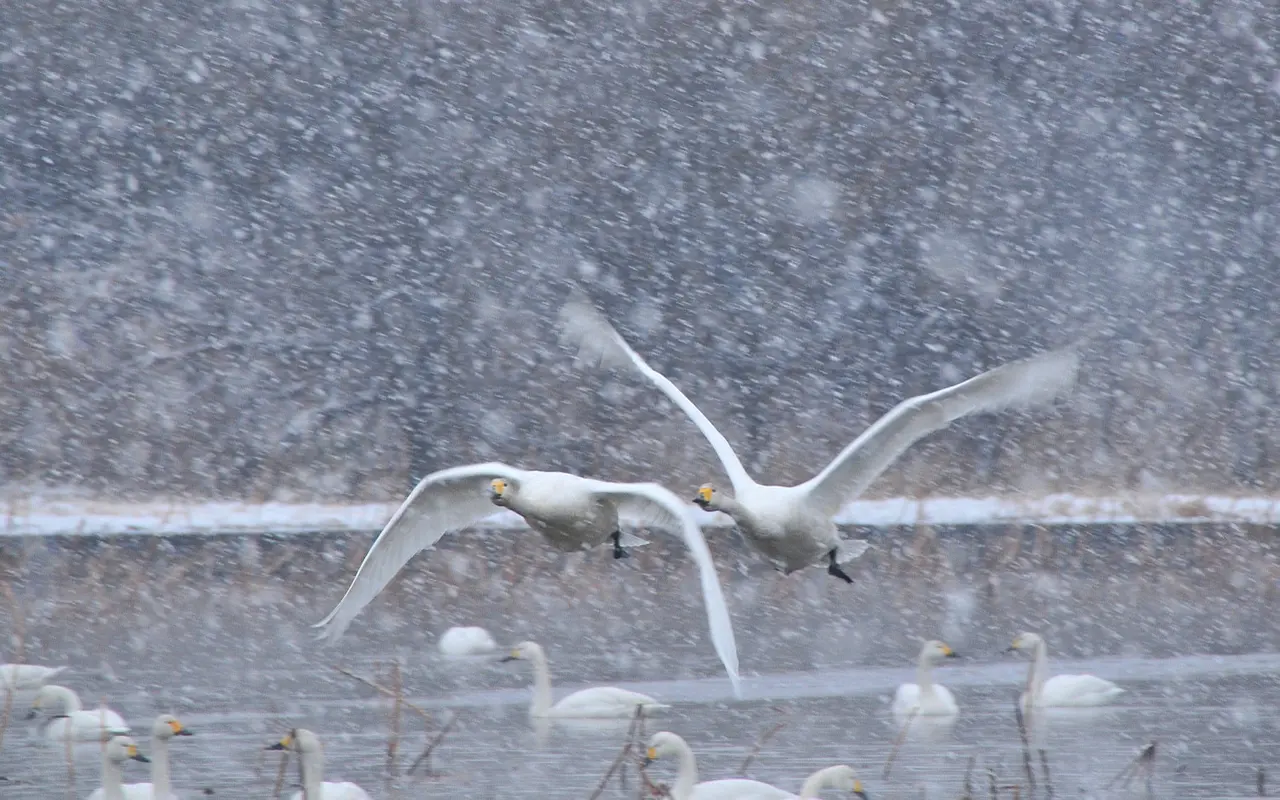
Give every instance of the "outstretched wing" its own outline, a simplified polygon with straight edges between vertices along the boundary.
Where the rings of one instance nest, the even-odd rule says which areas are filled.
[[[502,478],[518,484],[523,472],[504,464],[494,462],[450,468],[433,473],[422,479],[400,506],[379,534],[363,561],[350,587],[333,611],[313,627],[323,628],[320,637],[332,642],[340,637],[360,610],[382,591],[391,580],[415,554],[433,545],[446,533],[469,525],[497,511],[486,493],[491,480]]]
[[[1073,385],[1080,364],[1076,348],[1067,348],[1002,366],[945,389],[904,400],[883,416],[838,455],[822,472],[800,487],[809,491],[809,503],[826,514],[834,516],[848,500],[858,497],[908,446],[930,433],[942,429],[955,420],[974,413],[1046,402]]]
[[[561,309],[560,318],[563,340],[579,348],[579,359],[614,367],[628,367],[639,372],[654,384],[693,421],[714,449],[731,482],[735,493],[740,494],[755,484],[727,440],[701,411],[666,377],[649,366],[622,338],[604,316],[582,298],[575,297]]]
[[[615,505],[620,515],[641,520],[661,529],[678,531],[691,552],[698,569],[713,645],[729,676],[736,697],[741,697],[741,691],[736,644],[731,621],[709,549],[699,527],[685,512],[685,507],[673,493],[655,483],[612,483],[588,479],[591,490],[597,497],[606,498]]]

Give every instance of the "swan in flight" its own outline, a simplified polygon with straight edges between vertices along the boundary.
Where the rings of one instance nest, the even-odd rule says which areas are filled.
[[[130,737],[123,735],[111,736],[104,746],[102,756],[102,785],[91,797],[97,796],[107,800],[127,800],[122,785],[124,766],[130,759],[145,763],[149,762],[148,758],[140,753],[136,744]]]
[[[1006,652],[1032,651],[1033,657],[1028,673],[1027,688],[1019,699],[1023,707],[1089,707],[1107,705],[1125,691],[1110,681],[1086,674],[1047,676],[1048,668],[1047,647],[1042,637],[1034,633],[1024,632],[1017,635]]]
[[[319,738],[307,729],[295,729],[278,741],[264,749],[271,750],[289,750],[297,753],[301,764],[302,780],[302,789],[292,796],[292,800],[315,800],[319,798],[326,800],[371,800],[370,796],[354,782],[335,782],[323,780],[323,751]]]
[[[53,714],[44,727],[44,736],[55,742],[61,742],[69,738],[76,741],[101,741],[104,734],[126,734],[131,730],[118,713],[107,708],[85,710],[77,694],[69,688],[53,684],[48,684],[40,688],[33,701],[33,705],[26,718],[33,719],[43,710],[59,707],[60,713]]]
[[[189,736],[194,735],[181,724],[177,718],[167,714],[162,714],[153,722],[151,738],[152,751],[151,764],[151,782],[145,783],[125,784],[122,788],[126,800],[172,800],[176,797],[171,788],[168,749],[169,741],[176,736]],[[104,787],[96,790],[89,796],[89,800],[107,800]]]
[[[683,738],[673,732],[663,731],[654,734],[649,741],[644,764],[648,765],[664,756],[675,756],[678,760],[677,777],[669,792],[672,800],[797,800],[796,795],[769,784],[749,779],[727,779],[699,782],[694,754]],[[828,788],[852,793],[862,800],[868,800],[855,771],[850,767],[841,765],[821,769],[809,776],[803,785],[799,797],[804,799],[817,798],[823,789]]]
[[[934,683],[932,679],[932,667],[945,658],[954,658],[958,655],[944,642],[933,640],[924,643],[919,656],[917,671],[917,683],[904,683],[898,687],[892,709],[894,715],[905,716],[915,711],[920,716],[949,716],[958,714],[959,709],[951,692],[944,686]]]
[[[736,696],[740,693],[737,652],[733,630],[712,557],[700,530],[676,495],[655,483],[612,483],[559,472],[528,471],[494,462],[443,469],[422,479],[393,515],[374,542],[345,595],[331,613],[313,627],[323,628],[322,637],[333,641],[340,637],[360,610],[371,601],[415,554],[434,545],[445,533],[472,525],[494,512],[494,505],[516,512],[552,546],[564,552],[594,547],[612,540],[616,558],[621,551],[620,513],[639,518],[657,527],[679,531],[697,566],[713,645],[729,676]]]
[[[36,690],[43,686],[68,668],[67,666],[48,667],[39,665],[21,664],[0,664],[0,689],[11,691]]]
[[[527,641],[516,645],[502,661],[527,660],[532,664],[535,676],[534,694],[529,716],[536,718],[556,717],[561,718],[616,718],[633,716],[637,707],[643,707],[647,713],[670,708],[647,695],[614,687],[595,687],[578,691],[569,695],[552,705],[551,681],[548,660],[542,647],[535,642]]]
[[[583,299],[573,299],[562,309],[560,318],[565,340],[579,347],[582,358],[637,371],[656,386],[693,421],[715,451],[732,485],[733,496],[711,484],[701,486],[692,502],[709,511],[723,511],[734,520],[747,542],[786,574],[826,561],[829,574],[852,583],[840,565],[860,556],[869,545],[864,541],[842,539],[832,518],[847,503],[857,497],[914,442],[966,415],[1047,401],[1073,384],[1080,360],[1073,347],[1001,366],[948,388],[904,400],[869,427],[816,476],[797,486],[761,485],[751,478],[727,440],[698,408],[666,377],[649,366],[622,338],[603,315]]]

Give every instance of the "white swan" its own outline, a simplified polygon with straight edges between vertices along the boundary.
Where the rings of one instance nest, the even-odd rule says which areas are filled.
[[[652,368],[626,343],[608,321],[585,301],[573,300],[562,309],[561,320],[565,338],[581,348],[583,356],[636,370],[654,384],[694,422],[716,453],[732,485],[734,497],[708,483],[701,487],[693,501],[707,511],[723,511],[732,517],[747,541],[784,573],[789,573],[826,560],[829,573],[849,583],[853,582],[839,566],[859,556],[869,546],[863,541],[842,539],[832,518],[846,503],[860,495],[898,456],[917,440],[966,415],[1048,400],[1074,382],[1079,357],[1072,348],[1005,365],[953,386],[902,401],[850,444],[819,474],[799,486],[760,485],[751,478],[726,439],[709,420],[670,380]]]
[[[673,755],[678,759],[677,775],[674,785],[669,789],[672,800],[795,800],[796,795],[769,784],[749,779],[727,779],[699,782],[694,754],[683,738],[672,732],[663,731],[654,734],[649,741],[644,764],[649,764],[664,756]],[[802,786],[799,798],[817,798],[824,787],[852,793],[863,800],[868,800],[855,771],[851,767],[841,765],[821,769],[809,776]]]
[[[193,735],[176,717],[162,713],[153,723],[151,735],[152,754],[151,759],[151,782],[126,784],[122,787],[126,800],[174,800],[176,796],[171,787],[168,747],[171,739],[176,736],[189,736]],[[99,788],[90,795],[88,800],[108,800],[105,796],[105,788]]]
[[[341,782],[323,781],[323,750],[318,737],[307,729],[294,729],[278,742],[267,747],[266,750],[290,750],[298,754],[301,766],[303,788],[292,796],[292,800],[371,800],[370,796],[354,782]]]
[[[1033,707],[1089,707],[1109,704],[1125,691],[1112,682],[1087,674],[1048,676],[1047,645],[1038,634],[1024,632],[1017,635],[1006,652],[1032,650],[1033,656],[1028,672],[1027,687],[1020,699],[1023,708]]]
[[[953,658],[957,655],[948,645],[940,641],[932,640],[924,643],[920,652],[917,669],[917,682],[900,684],[896,692],[892,710],[895,715],[904,716],[914,711],[921,716],[948,716],[957,714],[959,710],[958,706],[951,692],[944,686],[934,683],[932,679],[932,667],[944,658]]]
[[[51,684],[39,688],[26,719],[34,719],[40,711],[56,708],[61,712],[52,716],[44,726],[44,737],[60,743],[68,738],[78,741],[101,741],[104,735],[129,733],[130,729],[118,712],[105,708],[85,711],[79,698],[73,690],[59,685]]]
[[[678,530],[698,567],[712,642],[730,678],[735,694],[740,696],[737,653],[732,626],[709,549],[698,526],[675,495],[655,483],[611,483],[558,472],[525,471],[500,463],[486,463],[445,469],[427,476],[419,483],[387,523],[371,547],[346,594],[331,613],[313,627],[325,628],[321,635],[333,641],[341,635],[361,609],[377,595],[415,554],[434,545],[447,532],[471,525],[492,513],[495,505],[517,512],[555,548],[568,551],[597,546],[612,540],[616,557],[623,555],[619,513],[637,516],[660,528]]]
[[[553,705],[549,664],[543,648],[535,642],[527,641],[516,645],[502,661],[527,660],[532,664],[535,678],[533,699],[530,709],[530,716],[536,718],[554,717],[565,718],[616,718],[633,716],[638,705],[644,708],[647,713],[670,708],[650,696],[614,687],[595,687],[578,691],[565,697]]]
[[[481,627],[450,627],[440,638],[438,642],[438,648],[443,655],[450,656],[466,656],[490,653],[496,650],[498,646],[488,631]]]
[[[15,691],[35,690],[43,686],[69,667],[65,666],[50,667],[26,664],[1,664],[0,669],[0,689]]]
[[[104,746],[102,756],[102,785],[91,797],[96,796],[106,800],[127,800],[122,786],[123,768],[127,761],[134,760],[146,763],[150,760],[140,753],[135,742],[128,736],[118,735],[110,738]]]

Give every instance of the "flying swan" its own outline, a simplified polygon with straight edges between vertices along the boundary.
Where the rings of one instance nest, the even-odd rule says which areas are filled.
[[[733,519],[749,544],[786,574],[826,561],[828,574],[852,583],[840,565],[860,556],[868,546],[865,541],[842,539],[832,519],[842,506],[858,496],[914,442],[960,418],[975,413],[1047,401],[1073,384],[1080,360],[1073,347],[1002,366],[947,388],[902,401],[845,448],[820,474],[795,487],[764,485],[754,482],[725,438],[696,406],[666,377],[649,366],[622,338],[603,315],[583,299],[573,299],[562,309],[560,317],[565,340],[579,347],[582,358],[633,369],[647,378],[690,418],[712,446],[732,484],[733,497],[709,483],[700,487],[693,502],[708,511],[723,511]]]
[[[1027,688],[1019,700],[1024,709],[1039,707],[1091,707],[1109,704],[1125,691],[1108,680],[1086,674],[1047,676],[1048,668],[1047,647],[1042,637],[1034,633],[1024,632],[1017,635],[1006,652],[1031,650],[1033,657],[1028,671]]]
[[[528,641],[517,644],[501,662],[527,660],[533,665],[535,680],[533,700],[530,709],[530,716],[534,718],[607,718],[630,717],[634,715],[637,707],[642,707],[649,713],[671,708],[646,695],[610,686],[589,688],[572,693],[553,705],[549,664],[543,648],[535,642]]]
[[[501,463],[491,462],[444,469],[422,479],[383,528],[367,554],[347,592],[331,613],[313,627],[322,628],[321,637],[333,641],[340,637],[360,610],[370,602],[415,554],[434,545],[445,533],[472,525],[492,513],[495,505],[515,512],[557,550],[572,551],[599,546],[612,541],[618,558],[623,540],[619,525],[619,514],[640,518],[656,527],[678,530],[698,567],[713,645],[729,676],[736,696],[741,694],[736,645],[730,618],[710,553],[700,529],[674,494],[655,483],[612,483],[559,472],[525,471]]]

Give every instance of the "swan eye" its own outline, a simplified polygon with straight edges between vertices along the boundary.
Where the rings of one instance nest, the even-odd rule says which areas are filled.
[[[706,502],[710,502],[712,498],[713,492],[713,488],[704,486],[698,490],[698,494],[701,499]]]
[[[654,747],[648,747],[646,755],[649,760],[657,760],[658,756],[657,749]]]

